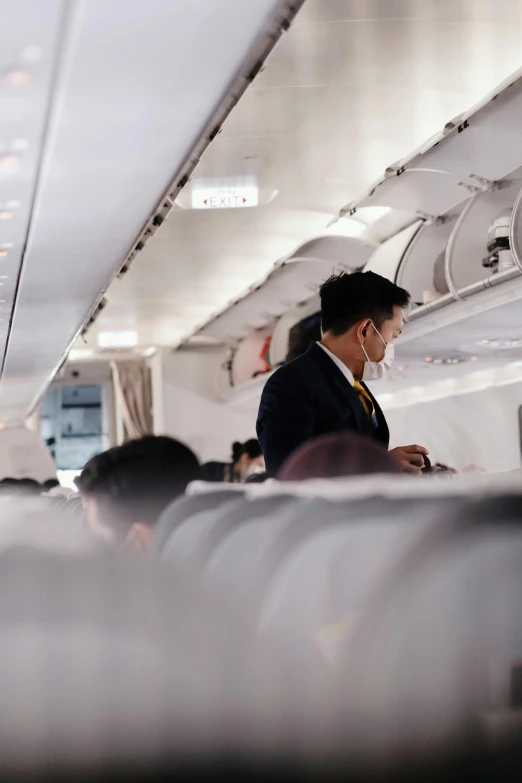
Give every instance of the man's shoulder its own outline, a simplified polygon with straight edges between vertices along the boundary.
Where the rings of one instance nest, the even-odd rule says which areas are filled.
[[[276,369],[267,382],[267,384],[274,384],[278,385],[281,382],[304,381],[314,377],[316,374],[317,366],[310,354],[306,352]]]

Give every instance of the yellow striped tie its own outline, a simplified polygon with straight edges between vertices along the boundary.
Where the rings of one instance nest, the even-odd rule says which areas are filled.
[[[353,387],[357,394],[360,400],[363,407],[369,418],[372,418],[375,414],[375,410],[372,399],[367,391],[360,382],[354,379],[353,383]]]

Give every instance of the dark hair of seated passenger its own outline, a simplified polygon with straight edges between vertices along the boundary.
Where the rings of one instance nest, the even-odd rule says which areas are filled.
[[[152,525],[171,501],[183,494],[188,484],[199,477],[199,462],[193,452],[181,442],[166,436],[147,436],[110,449],[90,459],[76,481],[77,486],[84,497],[95,499],[102,522],[112,529],[119,538],[124,538],[133,524],[142,523]]]
[[[6,477],[0,481],[0,492],[7,493],[25,495],[34,495],[41,494],[42,490],[42,486],[36,480],[29,478],[22,478],[18,479],[10,477]]]
[[[359,476],[382,473],[401,474],[401,468],[383,448],[369,440],[350,433],[335,433],[322,436],[305,443],[286,460],[276,477],[281,481],[298,481],[317,478],[333,478],[353,476]]]
[[[232,463],[235,465],[239,460],[245,453],[250,460],[258,458],[263,454],[259,442],[256,438],[252,438],[243,443],[237,441],[232,444]]]
[[[47,480],[42,484],[42,490],[46,492],[47,492],[55,488],[60,486],[60,483],[57,478],[51,478]]]

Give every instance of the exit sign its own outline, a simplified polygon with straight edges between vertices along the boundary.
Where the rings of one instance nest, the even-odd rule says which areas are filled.
[[[192,189],[192,209],[232,209],[256,207],[259,203],[259,193],[258,188],[251,186],[225,187],[199,187],[195,184]]]

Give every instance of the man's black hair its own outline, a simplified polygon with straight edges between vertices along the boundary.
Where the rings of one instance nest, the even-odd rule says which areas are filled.
[[[356,272],[351,274],[343,273],[331,276],[320,288],[322,328],[323,332],[330,332],[336,336],[344,334],[357,323],[367,318],[371,319],[378,329],[386,321],[394,317],[394,308],[398,307],[402,309],[408,306],[410,299],[409,293],[387,279],[372,272]]]
[[[184,492],[188,484],[199,477],[199,461],[187,446],[172,438],[161,436],[147,436],[113,448],[94,457],[86,464],[76,483],[82,495],[96,498],[100,515],[107,526],[120,528],[122,535],[136,522],[154,523],[169,503]]]

